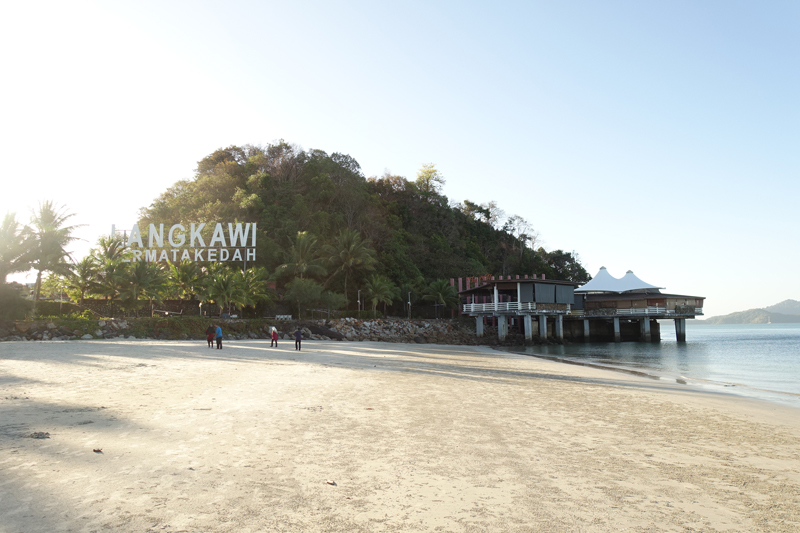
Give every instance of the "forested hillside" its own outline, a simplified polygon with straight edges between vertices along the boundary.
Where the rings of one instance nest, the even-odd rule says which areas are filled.
[[[432,164],[423,165],[413,182],[394,174],[366,179],[358,163],[350,156],[316,150],[305,151],[283,142],[265,147],[244,146],[219,149],[198,163],[195,178],[175,183],[139,214],[142,235],[132,230],[129,239],[139,247],[128,246],[120,235],[102,236],[86,258],[72,258],[66,248],[75,239],[69,209],[49,201],[41,203],[28,225],[19,223],[13,213],[6,214],[0,225],[0,319],[41,314],[37,309],[39,298],[63,300],[65,294],[83,310],[87,299],[102,299],[104,312],[110,316],[154,314],[164,300],[189,301],[188,308],[199,314],[207,303],[214,303],[220,314],[239,312],[248,316],[343,312],[369,312],[375,317],[379,304],[383,313],[430,318],[458,305],[456,290],[449,285],[449,278],[492,275],[546,274],[547,278],[586,282],[590,278],[574,255],[560,250],[548,251],[536,245],[537,235],[529,223],[518,215],[506,216],[493,201],[452,203],[440,192],[445,180]],[[154,229],[154,235],[145,235],[151,223],[156,226],[226,223],[257,229],[256,256],[239,255],[247,264],[232,261],[191,258],[186,248],[178,259],[179,243],[168,253],[141,260],[141,237],[163,241],[163,230]],[[37,270],[37,282],[31,296],[22,285],[5,284],[6,275],[31,269]]]
[[[484,274],[545,274],[550,278],[583,282],[591,278],[572,254],[557,250],[549,252],[536,247],[534,231],[521,216],[506,217],[494,203],[478,197],[475,202],[451,203],[441,193],[442,177],[433,165],[424,165],[414,182],[393,174],[366,179],[357,161],[349,156],[336,153],[330,155],[320,150],[304,151],[283,141],[266,147],[234,146],[216,151],[199,162],[194,180],[178,181],[141,212],[140,226],[153,222],[166,223],[216,221],[258,222],[258,265],[272,271],[287,264],[286,274],[278,283],[289,281],[293,275],[302,274],[303,265],[318,259],[320,267],[313,276],[330,288],[344,292],[345,276],[335,276],[333,265],[324,266],[326,249],[332,254],[345,231],[357,233],[363,245],[375,251],[374,274],[385,276],[398,287],[424,287],[433,280]],[[353,282],[368,275],[365,271],[351,273],[348,299],[352,300]]]

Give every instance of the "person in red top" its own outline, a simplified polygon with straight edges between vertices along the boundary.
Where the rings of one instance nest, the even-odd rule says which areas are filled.
[[[215,328],[214,326],[210,324],[206,331],[208,346],[209,348],[213,348],[213,344],[215,335]]]
[[[275,346],[276,348],[278,345],[278,333],[275,327],[272,327],[271,336],[271,347]]]

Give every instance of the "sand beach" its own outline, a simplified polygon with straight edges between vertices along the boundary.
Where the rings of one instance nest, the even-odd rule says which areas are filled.
[[[500,352],[485,347],[322,341],[306,341],[300,353],[287,341],[272,349],[267,341],[231,341],[221,350],[207,349],[205,341],[100,340],[0,343],[0,532],[84,532],[429,531],[634,532],[695,531],[800,532],[800,409],[701,390],[676,383]]]

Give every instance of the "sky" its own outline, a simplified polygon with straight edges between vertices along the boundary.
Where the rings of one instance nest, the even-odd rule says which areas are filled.
[[[76,215],[70,221],[80,225],[72,252],[79,259],[113,225],[130,228],[137,220],[137,213],[177,180],[193,178],[197,162],[220,147],[245,144],[264,145],[283,139],[304,148],[351,154],[368,177],[390,172],[413,180],[422,164],[433,163],[447,180],[442,192],[452,201],[495,202],[509,215],[523,216],[538,233],[542,247],[576,252],[592,276],[604,265],[616,278],[628,271],[668,292],[706,297],[705,315],[714,316],[800,298],[800,216],[800,3],[792,1],[551,2],[199,1],[146,0],[109,2],[75,0],[68,2],[4,2],[0,8],[0,142],[3,163],[0,213],[13,212],[25,223],[40,202],[51,199]]]

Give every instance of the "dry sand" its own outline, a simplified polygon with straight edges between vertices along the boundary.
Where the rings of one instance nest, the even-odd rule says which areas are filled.
[[[82,531],[165,532],[332,531],[525,531],[548,532],[651,531],[800,531],[800,410],[598,369],[573,366],[476,347],[306,341],[300,354],[287,342],[272,350],[266,341],[229,342],[222,351],[206,349],[205,342],[114,341],[0,343],[0,532]],[[48,432],[48,439],[25,438],[35,432]]]

